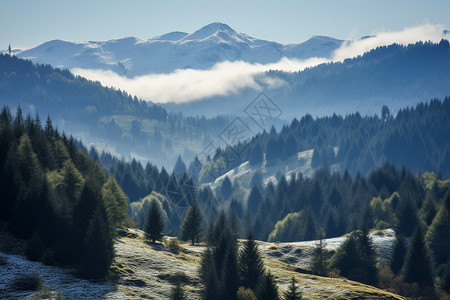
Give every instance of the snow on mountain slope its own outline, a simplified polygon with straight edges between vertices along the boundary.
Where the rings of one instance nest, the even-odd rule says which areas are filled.
[[[106,41],[73,42],[58,40],[49,41],[33,48],[21,51],[16,54],[18,57],[30,59],[34,62],[43,64],[50,64],[56,67],[110,70],[130,78],[136,76],[147,74],[169,73],[179,69],[209,69],[218,62],[239,60],[251,63],[271,63],[279,61],[283,57],[301,59],[311,57],[329,57],[341,45],[343,41],[321,36],[316,36],[303,43],[285,45],[274,42],[259,39],[237,32],[227,25],[222,23],[211,23],[192,33],[172,32],[146,40],[130,37]]]

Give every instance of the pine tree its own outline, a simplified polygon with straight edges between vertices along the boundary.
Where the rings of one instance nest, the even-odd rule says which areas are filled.
[[[220,290],[221,293],[220,298],[224,300],[233,300],[237,299],[237,292],[240,285],[239,282],[239,276],[236,275],[239,274],[239,270],[237,254],[237,250],[235,245],[231,244],[228,248],[226,253],[222,271]]]
[[[162,237],[162,233],[164,229],[164,223],[161,212],[159,203],[156,201],[159,201],[155,199],[151,202],[144,229],[144,230],[148,239],[151,239],[154,244],[156,240],[160,240]]]
[[[83,252],[81,266],[82,271],[85,276],[89,278],[99,278],[106,275],[113,260],[114,256],[113,240],[111,236],[110,228],[106,214],[102,209],[98,207],[92,217],[83,242]]]
[[[376,255],[375,250],[372,239],[369,234],[365,226],[364,226],[361,232],[357,236],[357,244],[361,260],[361,266],[362,271],[360,275],[361,276],[360,281],[371,285],[375,285],[377,280],[376,273],[377,275],[376,259]]]
[[[224,200],[228,199],[231,195],[232,191],[232,184],[228,176],[226,176],[223,181],[220,188],[221,194]]]
[[[171,295],[170,298],[172,300],[185,300],[188,298],[186,298],[184,290],[180,281],[177,281],[172,289]]]
[[[102,198],[106,207],[113,226],[117,226],[121,225],[125,222],[127,215],[127,198],[112,175],[110,175],[107,182],[104,185],[102,189]]]
[[[422,228],[418,225],[411,239],[410,245],[405,259],[404,267],[405,281],[409,283],[417,283],[423,287],[428,286],[432,286],[433,282],[433,279],[429,257],[426,246],[424,242],[424,238]]]
[[[270,272],[264,276],[258,288],[257,292],[257,296],[258,300],[279,300],[279,296],[277,286],[271,273]]]
[[[198,204],[195,200],[189,208],[187,212],[181,227],[181,240],[191,240],[192,247],[197,242],[201,235],[202,229],[202,214]]]
[[[347,277],[351,279],[358,279],[353,277],[354,271],[358,269],[361,264],[361,260],[357,246],[356,239],[354,233],[342,243],[333,256],[331,260],[330,267],[333,268],[338,268],[341,272],[342,276]]]
[[[264,275],[264,265],[257,245],[250,231],[247,241],[244,242],[242,247],[239,253],[239,266],[242,286],[255,290],[258,284]]]
[[[322,234],[319,240],[314,249],[313,256],[311,263],[311,270],[313,274],[321,276],[326,276],[328,272],[327,251],[325,248],[326,247],[326,243],[322,238]]]
[[[390,262],[390,267],[392,271],[395,275],[399,274],[404,263],[406,253],[407,249],[404,237],[398,234],[397,233],[393,248],[393,250]]]
[[[296,281],[294,276],[293,276],[291,281],[291,285],[289,286],[289,290],[284,293],[284,299],[287,300],[300,300],[302,299],[302,295],[300,291],[298,291],[298,289],[296,285]]]
[[[213,255],[213,251],[208,247],[203,253],[200,267],[199,272],[199,276],[201,281],[203,285],[203,288],[201,292],[202,299],[207,300],[214,300],[218,299],[219,295],[219,290],[218,281],[215,263]]]

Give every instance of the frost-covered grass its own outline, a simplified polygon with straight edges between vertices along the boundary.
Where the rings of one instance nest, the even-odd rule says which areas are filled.
[[[104,281],[90,281],[82,279],[76,276],[73,270],[52,266],[46,266],[39,262],[30,262],[23,256],[16,253],[12,254],[0,253],[0,260],[6,263],[0,267],[0,299],[43,299],[48,296],[54,299],[60,290],[66,299],[168,299],[175,278],[181,278],[189,299],[200,299],[199,293],[201,286],[197,276],[197,272],[202,253],[205,249],[204,245],[191,246],[187,243],[180,243],[180,252],[176,254],[170,251],[161,243],[153,244],[144,239],[142,231],[134,229],[128,229],[129,233],[124,237],[119,238],[116,244],[116,258],[111,270],[109,279]],[[304,296],[311,299],[403,299],[372,287],[340,278],[327,278],[299,273],[299,268],[307,269],[312,249],[317,241],[291,243],[272,243],[258,242],[267,268],[275,275],[280,291],[286,290],[292,275],[296,278]],[[16,276],[37,272],[42,279],[43,291],[18,291],[12,283]],[[372,235],[379,253],[385,252],[390,247],[393,238],[390,231],[386,230],[383,235]],[[345,238],[327,239],[327,248],[331,250],[336,249]]]

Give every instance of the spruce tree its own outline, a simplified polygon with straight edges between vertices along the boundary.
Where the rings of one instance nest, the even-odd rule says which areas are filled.
[[[187,212],[181,227],[181,240],[190,240],[193,247],[201,236],[202,228],[202,214],[198,204],[195,200],[189,208]]]
[[[257,296],[258,300],[280,300],[277,287],[273,277],[269,271],[263,278],[258,288],[257,292]]]
[[[219,295],[219,289],[215,261],[214,262],[213,251],[209,248],[207,248],[202,255],[201,263],[199,271],[199,276],[203,286],[201,293],[202,299],[207,300],[213,300],[218,299]]]
[[[159,200],[153,200],[150,205],[146,221],[144,228],[144,230],[148,239],[151,239],[154,244],[156,240],[160,240],[162,237],[162,233],[164,229],[164,223],[160,209],[159,203],[157,201]]]
[[[220,290],[220,298],[224,300],[237,300],[237,292],[240,285],[239,278],[238,273],[239,275],[239,270],[236,245],[231,244],[228,248],[226,253],[222,271]]]
[[[409,283],[418,283],[422,287],[428,286],[432,286],[433,282],[433,278],[432,274],[430,261],[428,253],[426,246],[424,242],[424,238],[421,226],[418,225],[411,239],[410,245],[405,259],[404,268],[405,281]]]
[[[255,290],[259,282],[264,275],[264,265],[257,245],[250,231],[247,241],[244,242],[242,247],[239,253],[239,265],[241,281],[243,286],[250,289]]]
[[[327,251],[325,248],[326,247],[326,243],[322,238],[322,234],[319,241],[316,245],[313,252],[313,257],[311,263],[311,270],[313,274],[321,276],[326,276],[328,272]]]
[[[404,237],[397,233],[396,238],[393,246],[393,250],[392,255],[390,261],[390,267],[392,271],[395,275],[399,274],[404,263],[406,253],[407,249]]]
[[[353,279],[357,279],[352,276],[355,270],[359,268],[361,264],[361,260],[357,246],[356,238],[353,234],[345,240],[336,251],[331,260],[330,267],[333,268],[337,268],[341,271],[341,275],[348,278]]]
[[[302,295],[300,291],[298,291],[298,289],[296,285],[296,281],[294,276],[293,276],[291,281],[291,285],[289,287],[288,291],[284,292],[284,300],[300,300],[302,299]]]
[[[376,273],[377,275],[376,259],[376,255],[375,250],[372,239],[369,234],[365,226],[357,236],[357,244],[359,252],[361,259],[361,266],[362,272],[361,276],[360,281],[371,285],[375,285],[377,280]]]
[[[81,266],[82,273],[88,278],[98,278],[103,277],[107,274],[114,257],[113,239],[111,235],[110,228],[106,214],[100,207],[98,207],[92,217],[83,242],[83,252]]]

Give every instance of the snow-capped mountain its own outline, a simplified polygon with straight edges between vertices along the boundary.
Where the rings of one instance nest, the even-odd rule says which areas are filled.
[[[34,62],[49,64],[53,66],[71,69],[77,68],[111,70],[123,75],[130,77],[152,73],[168,73],[178,69],[192,68],[197,69],[207,69],[219,62],[240,60],[252,63],[266,63],[277,62],[283,57],[302,59],[310,57],[328,57],[340,46],[343,41],[323,36],[315,36],[303,43],[286,45],[274,42],[259,39],[237,32],[224,23],[212,23],[192,33],[172,32],[146,40],[132,37],[106,41],[73,42],[58,40],[49,41],[33,48],[16,53],[18,57],[30,59]]]

